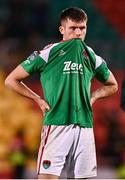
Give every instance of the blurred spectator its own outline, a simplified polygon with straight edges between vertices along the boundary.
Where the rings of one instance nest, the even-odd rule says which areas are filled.
[[[12,140],[10,146],[11,144],[10,149],[10,159],[12,164],[14,168],[14,179],[20,179],[24,177],[25,166],[26,160],[26,150],[25,146],[24,137],[23,131],[18,131],[16,135]]]

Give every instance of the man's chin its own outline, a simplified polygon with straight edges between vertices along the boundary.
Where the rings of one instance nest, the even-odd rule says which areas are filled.
[[[83,42],[83,38],[79,37],[75,37],[71,39],[81,39]]]
[[[83,41],[84,40],[83,37],[76,37],[74,38],[81,39]]]

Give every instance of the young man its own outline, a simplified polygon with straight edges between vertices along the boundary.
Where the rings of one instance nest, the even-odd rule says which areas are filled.
[[[38,165],[37,169],[38,173],[38,178],[43,179],[58,179],[65,169],[68,178],[86,178],[96,176],[96,163],[95,146],[92,123],[92,112],[91,105],[97,100],[111,95],[117,91],[118,87],[117,83],[113,75],[102,58],[96,55],[92,49],[86,46],[84,42],[87,28],[87,14],[81,9],[73,7],[63,10],[61,14],[61,23],[59,30],[63,37],[63,41],[50,45],[39,52],[35,52],[10,73],[5,82],[6,85],[20,94],[36,101],[40,107],[44,115],[44,123],[41,135],[41,142],[38,157]],[[39,72],[45,99],[43,99],[25,85],[22,81],[24,79],[35,72]],[[102,87],[91,94],[90,91],[92,77],[96,77],[99,81],[103,83]]]

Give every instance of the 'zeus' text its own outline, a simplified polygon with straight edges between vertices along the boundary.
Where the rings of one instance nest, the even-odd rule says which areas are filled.
[[[71,73],[78,73],[83,74],[83,65],[81,64],[75,63],[71,61],[68,61],[64,62],[64,67],[63,72],[64,74]]]

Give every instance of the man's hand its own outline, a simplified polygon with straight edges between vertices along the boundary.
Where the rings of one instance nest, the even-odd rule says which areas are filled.
[[[91,97],[90,102],[91,107],[96,100],[94,97]]]
[[[50,110],[50,107],[46,101],[40,98],[39,98],[35,99],[35,100],[39,106],[42,111],[43,115],[44,115],[47,110]]]
[[[45,100],[41,99],[41,97],[33,91],[22,82],[22,80],[29,76],[29,75],[21,66],[20,64],[19,66],[14,69],[9,75],[6,79],[5,82],[6,86],[10,88],[15,91],[21,95],[22,95],[35,101],[40,107],[43,113],[44,115],[47,109],[48,111],[50,108],[48,104]]]

